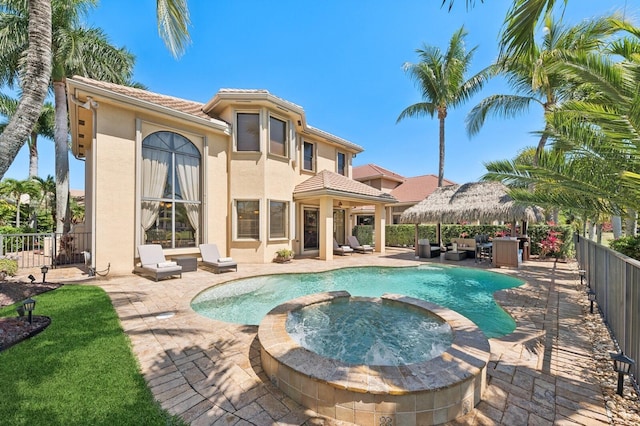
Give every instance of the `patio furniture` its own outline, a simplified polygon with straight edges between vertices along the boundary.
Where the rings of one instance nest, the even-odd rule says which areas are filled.
[[[441,250],[439,245],[431,245],[428,239],[418,239],[418,253],[419,257],[424,258],[431,258],[440,256]]]
[[[347,254],[351,255],[354,251],[351,247],[347,245],[341,246],[340,247],[336,240],[334,237],[333,244],[333,253],[336,254],[343,256]]]
[[[348,241],[350,246],[355,252],[364,253],[373,253],[373,247],[369,245],[361,245],[358,240],[356,236],[348,236]]]
[[[237,273],[237,262],[230,257],[221,257],[216,244],[211,243],[209,244],[200,244],[199,247],[202,258],[202,262],[204,266],[211,267],[214,271],[214,273],[219,273],[223,270],[229,270],[234,269]]]
[[[458,261],[463,260],[467,258],[467,251],[454,251],[453,250],[445,252],[445,259],[448,260]]]
[[[157,244],[148,244],[138,246],[138,251],[141,266],[134,267],[134,272],[144,275],[148,275],[152,277],[157,281],[160,279],[176,275],[182,276],[182,267],[175,262],[166,260],[161,245]]]
[[[197,270],[197,255],[186,254],[188,255],[176,255],[171,257],[171,260],[174,261],[183,268],[183,272],[192,272]]]

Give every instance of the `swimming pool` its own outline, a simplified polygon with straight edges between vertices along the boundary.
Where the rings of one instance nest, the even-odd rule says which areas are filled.
[[[506,275],[482,270],[451,266],[425,265],[416,267],[354,267],[316,273],[267,275],[237,280],[205,290],[193,299],[191,305],[196,312],[213,319],[238,324],[258,325],[262,319],[270,310],[286,301],[310,294],[332,291],[345,290],[355,296],[370,297],[379,297],[386,293],[395,293],[429,301],[456,311],[477,324],[487,337],[498,337],[511,333],[515,328],[515,322],[494,300],[493,293],[499,290],[520,286],[524,281]]]

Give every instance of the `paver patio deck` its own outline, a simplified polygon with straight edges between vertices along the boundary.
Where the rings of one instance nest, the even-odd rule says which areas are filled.
[[[298,405],[270,383],[261,368],[256,326],[235,325],[205,318],[190,309],[190,302],[198,293],[216,284],[240,278],[266,274],[290,272],[313,272],[349,266],[413,266],[422,262],[439,262],[462,266],[488,268],[488,264],[471,260],[450,262],[441,258],[415,260],[412,251],[391,248],[386,254],[339,256],[328,262],[315,259],[298,259],[286,264],[240,264],[237,272],[215,274],[203,269],[183,274],[183,279],[169,279],[157,282],[139,276],[111,277],[94,282],[108,292],[139,360],[143,374],[156,398],[164,408],[193,425],[270,425],[335,424]],[[599,425],[610,424],[599,384],[591,373],[594,364],[591,343],[578,329],[584,318],[579,298],[586,297],[580,292],[578,271],[574,264],[528,261],[518,269],[491,269],[497,272],[514,275],[527,281],[524,286],[499,292],[495,298],[516,319],[517,327],[514,333],[499,339],[491,339],[491,359],[488,371],[488,387],[482,402],[468,415],[457,420],[455,424],[476,425]]]

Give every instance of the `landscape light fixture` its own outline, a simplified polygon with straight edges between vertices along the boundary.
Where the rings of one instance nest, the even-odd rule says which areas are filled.
[[[593,314],[594,303],[596,300],[596,293],[591,290],[589,290],[588,294],[587,292],[588,298],[588,299],[590,302],[590,313]]]
[[[623,389],[624,375],[629,374],[631,367],[635,364],[634,360],[628,357],[621,352],[617,353],[610,352],[610,356],[613,361],[614,369],[618,374],[617,393],[618,395],[623,396]]]
[[[49,269],[46,265],[43,265],[41,268],[41,272],[43,275],[43,281],[41,282],[45,283],[46,277],[46,275]]]
[[[24,312],[28,312],[28,320],[31,325],[32,323],[32,312],[35,308],[36,300],[32,299],[33,298],[28,298],[22,302],[22,306],[24,310]]]
[[[32,284],[33,284],[36,278],[31,274],[29,275],[28,276],[28,280],[29,278]]]
[[[580,279],[581,285],[584,285],[584,281],[586,277],[586,270],[582,269],[580,269],[579,271],[578,269],[579,276],[580,274]]]

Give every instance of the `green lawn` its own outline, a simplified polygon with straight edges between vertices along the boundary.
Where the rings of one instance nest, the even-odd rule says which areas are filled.
[[[49,316],[53,321],[43,332],[0,353],[0,423],[10,425],[182,425],[181,421],[165,412],[155,401],[140,372],[128,339],[124,333],[107,294],[100,287],[79,285],[66,285],[57,290],[36,296],[37,303],[35,314]],[[15,316],[15,306],[0,309],[0,316]]]

